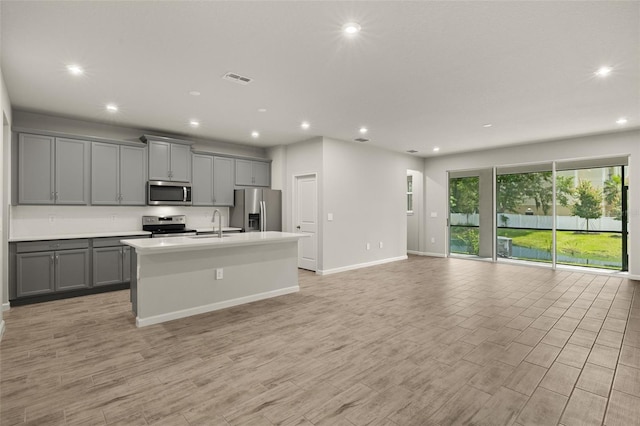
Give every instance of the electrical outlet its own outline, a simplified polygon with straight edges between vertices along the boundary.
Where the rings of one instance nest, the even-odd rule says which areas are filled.
[[[328,213],[327,216],[327,220],[329,221],[333,221],[333,213]]]
[[[366,250],[370,250],[370,243],[366,243]]]
[[[217,268],[216,271],[216,280],[222,280],[223,278],[223,269],[221,268]]]
[[[49,215],[48,218],[50,223],[54,223],[56,218],[56,216],[54,215]]]
[[[435,243],[435,239],[433,236],[431,239],[431,243]]]
[[[111,221],[115,221],[117,220],[117,216],[116,214],[112,214],[111,217]]]
[[[379,248],[383,248],[383,243],[381,240],[379,243]]]

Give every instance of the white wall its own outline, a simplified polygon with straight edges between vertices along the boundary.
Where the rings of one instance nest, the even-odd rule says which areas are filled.
[[[328,273],[405,257],[407,250],[406,182],[407,169],[423,170],[423,159],[350,142],[319,137],[310,140],[286,146],[284,155],[272,155],[273,166],[278,167],[278,162],[284,161],[286,165],[284,200],[285,230],[292,231],[292,200],[294,176],[303,174],[316,173],[318,177],[318,227],[318,273]],[[333,221],[329,222],[326,216],[333,213]],[[370,250],[366,250],[366,243],[370,243]],[[381,241],[384,247],[379,247]]]
[[[323,174],[323,164],[322,137],[317,137],[309,140],[286,146],[285,153],[279,157],[273,158],[272,166],[281,167],[285,170],[283,198],[283,231],[290,232],[294,232],[293,215],[293,204],[294,176],[316,173],[317,179],[317,184],[318,204],[319,208],[318,217],[320,219],[322,215],[323,184],[322,180]],[[323,241],[323,221],[319,220],[317,233],[318,253],[317,265],[320,270],[323,260],[322,253]],[[284,160],[284,167],[278,164]]]
[[[12,121],[12,113],[10,99],[2,73],[0,68],[0,97],[1,101],[0,116],[3,125],[3,129],[0,133],[0,199],[3,205],[0,209],[0,259],[2,259],[2,290],[0,293],[0,341],[4,332],[5,325],[2,314],[2,310],[8,307],[8,246],[7,242],[8,238],[8,208],[10,191],[8,190],[10,182],[7,178],[10,168],[10,143],[9,138]]]
[[[425,162],[426,195],[426,212],[437,212],[437,219],[428,216],[426,234],[428,251],[445,255],[446,220],[447,216],[447,171],[478,169],[490,167],[586,158],[596,158],[629,156],[630,175],[629,196],[629,214],[630,230],[640,229],[640,156],[640,131],[636,129],[622,132],[572,138],[454,155],[427,158]],[[630,238],[629,254],[631,275],[640,277],[640,239],[637,235]],[[432,237],[436,242],[431,243]]]

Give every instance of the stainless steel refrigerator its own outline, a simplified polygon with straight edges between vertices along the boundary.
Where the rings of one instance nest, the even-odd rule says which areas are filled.
[[[272,231],[282,231],[282,195],[280,190],[276,190],[259,188],[248,188],[246,189],[239,189],[234,191],[234,207],[231,208],[230,221],[230,226],[240,228],[245,232]]]

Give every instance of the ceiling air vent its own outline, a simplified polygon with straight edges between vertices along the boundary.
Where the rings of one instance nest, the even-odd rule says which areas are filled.
[[[253,80],[254,79],[248,77],[237,74],[236,73],[228,72],[222,78],[239,84],[246,85],[252,82]]]
[[[355,138],[354,141],[364,143],[364,142],[368,142],[369,140],[370,139],[362,138]]]
[[[416,150],[410,149],[412,150],[407,150],[406,152],[413,154],[419,152]]]

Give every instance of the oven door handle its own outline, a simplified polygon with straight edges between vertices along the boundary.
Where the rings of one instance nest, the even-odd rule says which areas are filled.
[[[183,186],[183,202],[186,202],[187,200],[187,187],[185,186]]]

